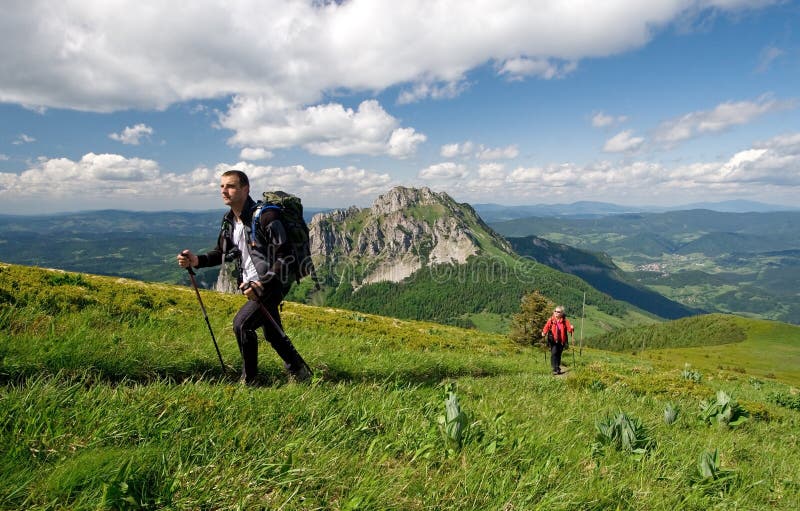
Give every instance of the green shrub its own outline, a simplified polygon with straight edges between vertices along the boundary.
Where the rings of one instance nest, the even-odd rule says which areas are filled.
[[[619,451],[635,454],[643,454],[655,444],[649,437],[649,432],[638,418],[627,416],[624,412],[620,412],[613,416],[608,416],[603,420],[596,422],[595,426],[597,431],[596,440],[600,445],[606,446],[610,446]]]
[[[679,409],[674,404],[670,402],[665,406],[664,413],[664,422],[668,425],[672,425],[677,419],[679,413]]]
[[[607,350],[620,351],[718,345],[745,341],[747,336],[736,317],[719,314],[694,316],[666,322],[615,330],[603,335],[591,337],[587,342],[594,347]]]
[[[684,380],[691,381],[699,384],[702,380],[702,373],[696,371],[689,368],[689,364],[686,364],[684,369],[681,374],[681,375]]]
[[[720,462],[718,450],[716,448],[713,452],[705,451],[699,456],[696,468],[696,472],[693,478],[692,484],[703,487],[708,491],[726,490],[730,485],[735,475],[734,471],[722,468]]]
[[[723,390],[718,390],[715,400],[704,400],[700,402],[701,416],[701,420],[709,425],[716,424],[722,428],[736,427],[742,424],[748,420],[748,416],[747,411],[740,406],[736,400],[735,400]]]
[[[456,394],[452,385],[448,385],[446,389],[447,395],[445,401],[445,414],[438,419],[447,451],[453,453],[460,451],[462,447],[469,427],[468,418],[466,414],[461,408]]]
[[[776,392],[778,393],[770,393],[767,398],[772,402],[780,406],[788,408],[796,411],[800,411],[800,394],[791,395],[791,394]]]

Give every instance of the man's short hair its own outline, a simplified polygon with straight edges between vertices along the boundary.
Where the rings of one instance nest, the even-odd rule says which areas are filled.
[[[222,176],[230,176],[234,175],[238,177],[239,183],[241,187],[249,186],[249,180],[246,174],[242,171],[233,169],[234,170],[229,170],[223,173]]]

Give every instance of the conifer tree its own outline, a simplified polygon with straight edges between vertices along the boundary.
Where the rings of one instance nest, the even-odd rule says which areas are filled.
[[[520,311],[512,316],[510,335],[511,339],[517,343],[531,345],[541,342],[541,332],[554,306],[554,304],[537,290],[523,296],[520,305]]]

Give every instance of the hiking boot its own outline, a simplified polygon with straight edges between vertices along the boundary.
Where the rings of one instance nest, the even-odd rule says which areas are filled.
[[[255,386],[256,384],[255,378],[249,378],[244,375],[241,375],[238,381],[239,385],[244,386]]]
[[[306,381],[310,379],[312,375],[310,368],[304,363],[297,369],[295,369],[292,367],[287,365],[287,369],[289,374],[289,382],[302,382]]]

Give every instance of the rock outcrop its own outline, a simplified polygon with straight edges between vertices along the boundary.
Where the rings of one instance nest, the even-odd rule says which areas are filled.
[[[376,199],[370,208],[362,209],[353,207],[316,215],[310,223],[311,251],[317,261],[317,265],[342,276],[346,273],[355,287],[365,284],[382,281],[399,282],[422,268],[437,264],[464,263],[471,256],[491,250],[511,251],[508,243],[489,228],[469,205],[457,203],[445,193],[436,193],[427,188],[414,188],[396,187]]]

